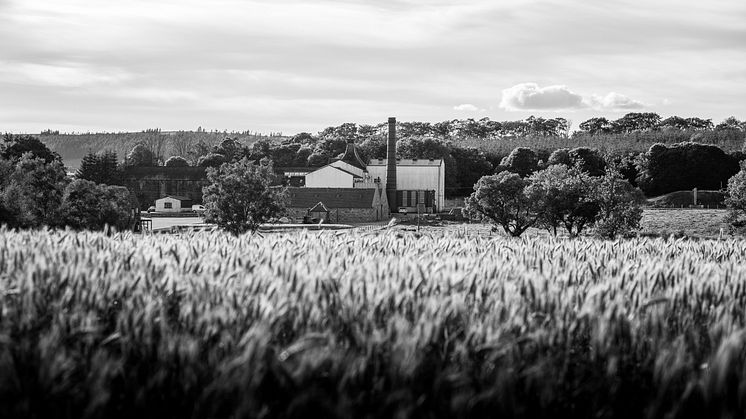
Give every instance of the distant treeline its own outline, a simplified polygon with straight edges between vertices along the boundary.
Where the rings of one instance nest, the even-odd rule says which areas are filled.
[[[538,158],[537,165],[546,165],[551,154],[557,150],[590,149],[602,156],[604,160],[620,166],[628,179],[635,184],[645,167],[644,156],[654,144],[673,145],[688,142],[717,146],[728,158],[728,173],[743,159],[742,151],[746,134],[746,123],[731,117],[715,125],[710,119],[674,117],[663,119],[655,113],[630,113],[618,119],[592,118],[579,124],[579,130],[571,133],[569,122],[563,118],[530,117],[520,121],[493,121],[488,118],[444,121],[435,123],[423,122],[397,122],[397,155],[401,158],[427,158],[444,159],[446,163],[446,195],[450,197],[470,195],[473,186],[481,176],[494,173],[516,148],[531,149]],[[52,132],[40,137],[50,148],[63,156],[68,167],[77,167],[86,154],[109,150],[128,157],[130,165],[190,165],[213,166],[245,157],[256,160],[266,158],[274,161],[276,167],[298,166],[317,167],[327,164],[344,153],[349,141],[354,141],[363,159],[386,158],[387,123],[375,125],[345,123],[335,127],[329,127],[315,134],[305,132],[289,137],[259,136],[245,132],[162,132],[154,128],[140,133],[114,134],[58,135]],[[660,193],[669,187],[655,187],[646,190],[647,194]],[[713,181],[707,184],[720,184],[723,180]]]
[[[83,157],[90,152],[114,151],[120,156],[125,156],[137,143],[144,143],[156,150],[163,160],[172,155],[185,155],[200,143],[211,147],[219,143],[226,138],[234,138],[244,143],[250,144],[259,139],[273,139],[279,141],[285,137],[274,134],[262,134],[250,131],[233,132],[229,131],[206,131],[200,128],[196,131],[176,131],[164,132],[156,128],[145,130],[141,132],[123,133],[85,133],[69,134],[51,130],[46,130],[41,133],[40,138],[51,150],[61,155],[66,166],[74,169],[78,168]]]

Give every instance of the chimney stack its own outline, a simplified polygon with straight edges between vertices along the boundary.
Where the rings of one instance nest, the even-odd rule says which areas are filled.
[[[396,155],[396,117],[388,117],[388,132],[387,155],[387,165],[386,188],[387,198],[391,214],[392,213],[398,212],[397,197]]]

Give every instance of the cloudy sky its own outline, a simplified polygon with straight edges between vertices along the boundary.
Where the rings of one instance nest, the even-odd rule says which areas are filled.
[[[576,124],[595,115],[615,118],[631,111],[653,111],[662,115],[701,116],[719,121],[730,115],[746,119],[746,4],[743,0],[551,1],[516,0],[430,1],[406,0],[322,0],[310,1],[276,0],[127,0],[0,0],[0,131],[35,132],[49,128],[64,131],[128,131],[156,127],[167,130],[204,128],[286,133],[313,132],[345,122],[378,123],[393,115],[400,120],[438,121],[456,118],[522,119],[530,115],[563,116]]]

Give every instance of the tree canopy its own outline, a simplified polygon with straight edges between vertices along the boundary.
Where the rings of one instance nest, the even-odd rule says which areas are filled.
[[[256,231],[260,224],[284,214],[287,198],[285,189],[272,186],[274,175],[272,164],[256,164],[252,161],[245,158],[237,162],[224,164],[218,168],[209,168],[207,173],[209,185],[203,188],[203,198],[206,209],[205,216],[205,221],[215,223],[221,228],[235,235]]]

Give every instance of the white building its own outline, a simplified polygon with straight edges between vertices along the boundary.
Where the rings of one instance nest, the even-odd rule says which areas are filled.
[[[397,159],[396,169],[397,187],[397,191],[404,191],[406,196],[406,191],[434,191],[436,203],[436,207],[438,211],[444,207],[445,201],[445,165],[443,159]],[[386,184],[387,170],[387,159],[372,159],[367,167],[368,172],[374,179],[379,177],[382,184]],[[406,207],[410,205],[402,205]]]
[[[395,167],[396,173],[396,186],[394,191],[393,185],[387,185],[388,189],[383,188],[387,180],[388,159],[375,159],[366,164],[359,155],[352,139],[348,139],[344,155],[338,160],[305,175],[305,182],[301,182],[308,188],[342,188],[383,189],[387,195],[388,204],[393,212],[438,212],[443,209],[445,202],[445,162],[441,159],[397,159]],[[387,155],[394,156],[396,147],[395,118],[389,119],[389,133],[387,149]]]
[[[362,176],[332,165],[327,165],[305,175],[305,186],[313,188],[349,188],[353,187],[355,180],[362,179]]]
[[[156,212],[178,212],[191,210],[192,200],[186,197],[176,196],[167,196],[156,200],[155,203]]]

